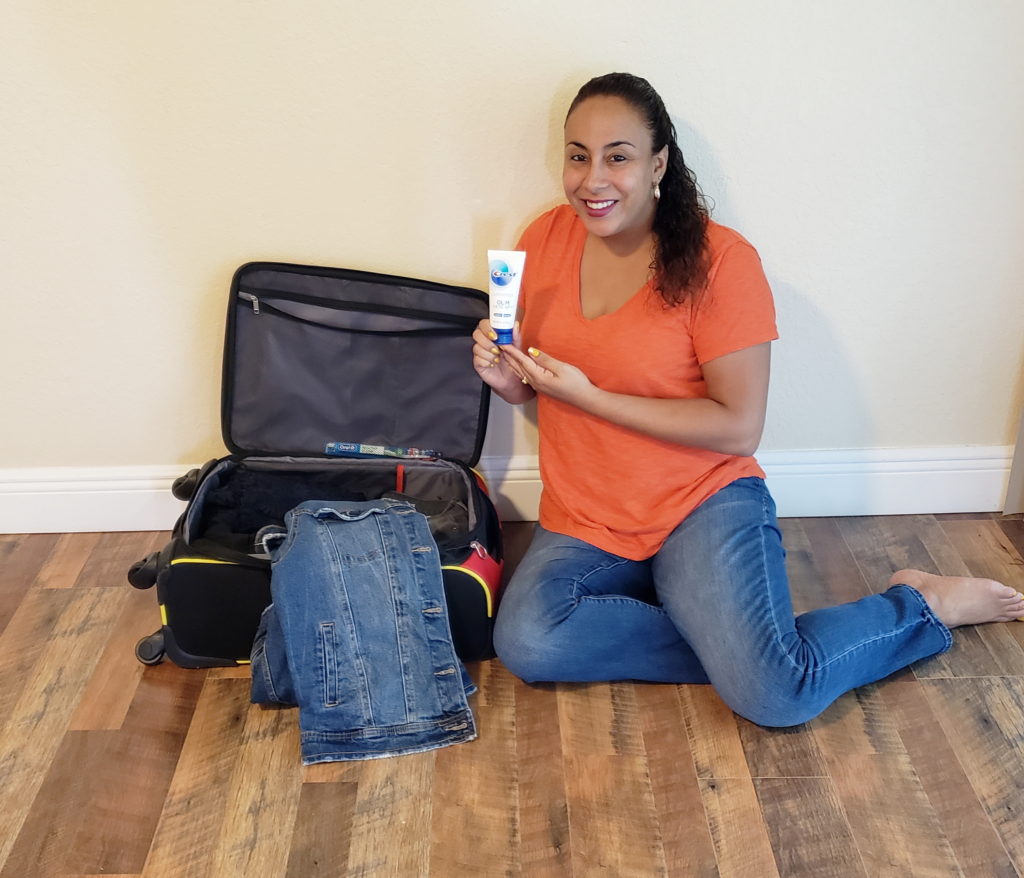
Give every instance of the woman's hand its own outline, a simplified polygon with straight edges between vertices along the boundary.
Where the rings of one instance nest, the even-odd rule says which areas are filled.
[[[517,348],[505,347],[503,351],[503,359],[509,360],[511,365],[534,390],[573,405],[583,408],[587,408],[587,399],[598,390],[580,369],[573,365],[556,359],[534,348],[530,348],[527,355]]]
[[[637,396],[606,391],[594,385],[580,369],[532,348],[526,353],[509,345],[502,350],[502,357],[508,359],[510,367],[520,372],[535,390],[577,407],[589,414],[646,435],[678,444],[742,456],[753,454],[759,442],[764,423],[770,363],[770,343],[766,342],[707,361],[702,367],[707,393],[706,397],[673,399]]]
[[[519,323],[514,327],[514,344],[498,346],[495,341],[496,335],[492,329],[488,319],[480,321],[472,336],[474,343],[472,351],[473,365],[480,378],[509,403],[518,404],[526,401],[534,396],[534,390],[523,381],[523,374],[517,371],[516,366],[504,353],[510,350],[518,352],[520,342]]]

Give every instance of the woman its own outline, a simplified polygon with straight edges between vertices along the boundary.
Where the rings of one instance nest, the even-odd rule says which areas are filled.
[[[1024,596],[992,580],[937,576],[916,570],[898,571],[883,594],[793,617],[775,508],[754,455],[764,425],[771,342],[776,336],[772,298],[755,249],[738,234],[708,219],[663,102],[647,81],[615,72],[589,81],[572,101],[565,124],[564,187],[567,201],[530,224],[518,245],[528,253],[523,279],[521,339],[500,349],[486,320],[474,332],[473,362],[482,379],[510,404],[537,398],[543,492],[537,533],[504,594],[494,633],[497,654],[511,671],[527,681],[587,681],[621,679],[712,684],[734,711],[763,726],[790,726],[809,720],[843,693],[952,646],[950,627],[1024,617]]]

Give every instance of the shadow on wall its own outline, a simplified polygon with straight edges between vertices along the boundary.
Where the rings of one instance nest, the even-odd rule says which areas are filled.
[[[874,444],[873,422],[866,395],[845,349],[845,341],[811,299],[795,287],[768,274],[775,298],[780,339],[773,343],[772,372],[765,431],[759,453],[781,516],[806,506],[807,487],[827,476],[835,486],[841,485],[844,509],[871,509],[872,480],[864,477],[862,458],[851,455],[844,460],[843,449],[867,449]],[[812,449],[835,450],[825,461],[811,461],[799,452]]]
[[[780,338],[773,344],[771,388],[762,450],[776,450],[864,448],[873,445],[875,433],[866,397],[841,333],[814,304],[822,295],[810,296],[798,282],[785,279],[773,268],[775,260],[746,217],[735,209],[731,195],[731,178],[720,165],[713,147],[696,128],[683,119],[672,116],[685,161],[696,177],[713,219],[740,232],[758,250],[774,295]],[[785,211],[784,192],[780,192],[777,204]]]

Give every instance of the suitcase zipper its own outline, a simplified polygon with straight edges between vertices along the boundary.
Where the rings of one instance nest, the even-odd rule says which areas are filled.
[[[277,291],[259,291],[266,297],[323,307],[333,310],[362,312],[420,319],[434,322],[476,327],[478,321],[474,318],[461,315],[443,314],[418,309],[404,308],[375,303],[368,303],[345,300],[336,300],[296,293]],[[247,291],[239,290],[237,295],[252,305],[254,313],[259,315],[261,300],[257,295]]]

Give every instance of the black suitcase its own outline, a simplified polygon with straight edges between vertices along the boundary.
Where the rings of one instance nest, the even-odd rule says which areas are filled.
[[[475,470],[486,427],[490,391],[472,369],[469,339],[475,325],[489,312],[487,295],[473,289],[362,271],[262,262],[244,264],[234,275],[227,314],[222,383],[222,435],[230,454],[191,471],[174,482],[173,495],[188,502],[166,547],[133,565],[127,578],[137,588],[156,586],[162,626],[138,642],[135,655],[146,664],[156,664],[166,656],[183,668],[246,664],[261,614],[270,601],[270,563],[253,539],[263,525],[282,523],[285,512],[304,500],[375,499],[390,493],[408,498],[428,516],[439,548],[454,645],[460,657],[468,661],[492,657],[491,635],[501,582],[502,550],[500,523],[481,476]]]

